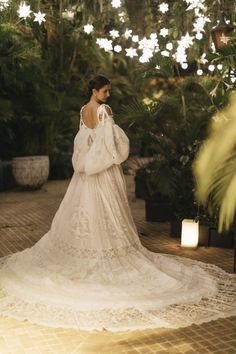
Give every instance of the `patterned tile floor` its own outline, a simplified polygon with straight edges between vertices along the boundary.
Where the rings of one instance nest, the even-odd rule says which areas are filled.
[[[199,326],[195,325],[179,330],[163,329],[155,329],[140,331],[132,331],[113,333],[107,331],[99,332],[92,332],[64,329],[54,329],[12,319],[0,317],[0,354],[130,354],[140,354],[183,353],[188,354],[195,353],[206,354],[204,353],[236,354],[236,317],[209,322]],[[69,180],[64,181],[50,181],[39,191],[28,192],[17,189],[0,193],[0,256],[6,255],[31,246],[44,235],[49,228],[53,217],[68,186]],[[139,231],[141,240],[144,246],[155,252],[171,253],[186,256],[191,258],[218,265],[229,272],[233,270],[233,250],[200,247],[195,251],[187,251],[180,248],[179,240],[168,236],[170,226],[166,223],[149,223],[144,220],[144,201],[134,198],[134,185],[132,176],[126,176],[129,198],[134,218]]]

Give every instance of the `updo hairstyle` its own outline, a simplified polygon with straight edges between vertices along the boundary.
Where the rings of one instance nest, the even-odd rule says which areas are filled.
[[[107,85],[111,84],[110,83],[109,79],[104,76],[99,75],[93,78],[93,79],[89,81],[88,86],[88,94],[90,98],[93,92],[91,91],[94,89],[96,89],[98,91],[100,89],[104,86]]]

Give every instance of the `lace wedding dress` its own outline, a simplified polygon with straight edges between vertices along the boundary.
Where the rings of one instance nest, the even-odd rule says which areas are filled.
[[[98,123],[95,129],[88,128],[81,119],[80,128],[74,140],[74,150],[72,158],[74,173],[64,197],[53,219],[50,230],[32,247],[2,258],[0,273],[0,315],[54,327],[75,328],[87,330],[101,330],[105,328],[112,331],[118,331],[156,327],[167,327],[176,328],[201,323],[222,317],[236,315],[236,276],[227,273],[216,266],[173,255],[155,253],[144,248],[140,242],[127,199],[126,185],[120,164],[127,159],[129,152],[129,141],[123,130],[115,123],[112,116],[106,113],[105,105],[100,105],[98,111]]]

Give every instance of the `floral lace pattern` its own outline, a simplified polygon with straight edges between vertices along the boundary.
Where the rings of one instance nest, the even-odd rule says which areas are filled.
[[[88,139],[90,130],[82,125],[75,141],[72,161],[75,170],[65,195],[52,221],[50,230],[32,247],[0,259],[0,314],[18,319],[53,327],[76,328],[87,330],[100,330],[104,328],[114,331],[160,327],[178,328],[229,316],[236,315],[236,276],[227,273],[215,266],[181,257],[154,253],[142,246],[132,216],[128,201],[124,176],[120,165],[127,157],[129,146],[128,138],[110,117],[100,124],[93,136],[93,141]]]

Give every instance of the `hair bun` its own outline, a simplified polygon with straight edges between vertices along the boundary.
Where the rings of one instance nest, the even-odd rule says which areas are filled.
[[[93,89],[95,84],[95,83],[94,79],[93,79],[89,81],[88,85],[89,89]]]
[[[100,75],[99,75],[95,77],[88,82],[88,93],[90,97],[92,94],[92,90],[94,89],[98,90],[104,86],[110,84],[110,80],[104,76]]]

